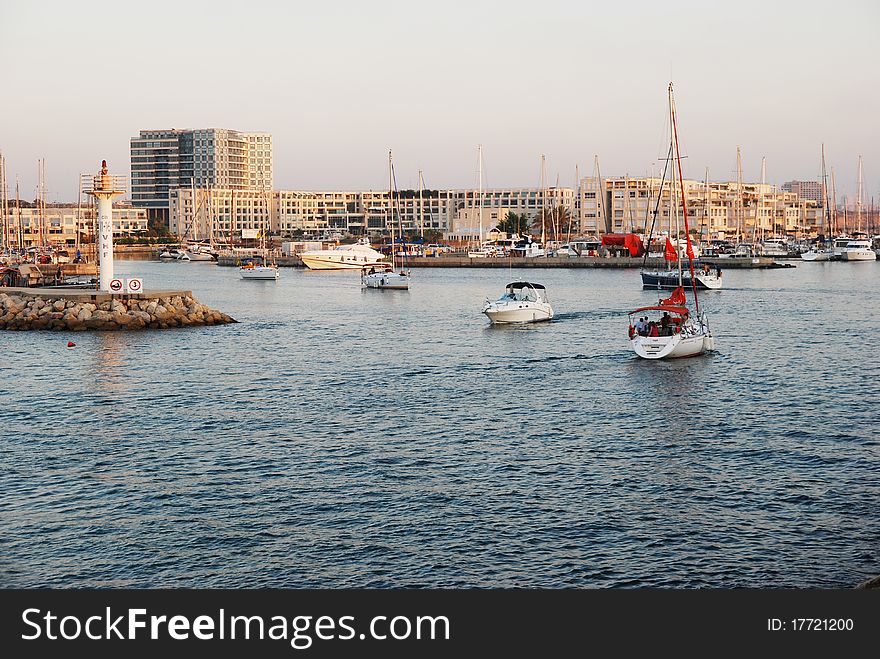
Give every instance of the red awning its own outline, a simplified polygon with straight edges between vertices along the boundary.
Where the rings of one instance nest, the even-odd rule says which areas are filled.
[[[609,233],[602,236],[602,246],[622,246],[629,250],[631,257],[637,257],[643,255],[645,252],[643,243],[638,235],[630,233],[626,234]]]

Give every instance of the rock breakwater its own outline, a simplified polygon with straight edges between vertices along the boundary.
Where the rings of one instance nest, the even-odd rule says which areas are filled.
[[[14,294],[0,293],[0,329],[13,330],[48,330],[63,331],[161,329],[192,326],[217,325],[237,322],[228,315],[200,303],[190,295],[171,295],[163,297],[115,298],[104,300],[84,300],[62,294],[54,295],[48,292],[37,294]]]

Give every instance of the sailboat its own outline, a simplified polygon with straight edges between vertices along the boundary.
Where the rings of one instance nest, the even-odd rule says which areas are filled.
[[[824,228],[829,238],[832,234],[832,211],[827,183],[826,165],[825,161],[824,142],[821,148],[821,165],[822,191],[824,211]],[[800,258],[804,261],[812,262],[815,261],[829,261],[834,259],[834,252],[833,247],[829,245],[821,246],[818,241],[809,251],[801,253]]]
[[[670,159],[674,161],[678,171],[678,182],[681,187],[681,201],[686,242],[686,250],[695,310],[693,317],[688,307],[683,280],[682,258],[677,260],[679,284],[668,298],[661,298],[657,305],[638,308],[629,313],[629,336],[632,349],[642,359],[667,359],[696,356],[714,349],[714,338],[709,328],[706,316],[700,309],[693,262],[693,249],[690,238],[686,198],[684,192],[672,83],[668,86],[668,97],[670,121]],[[675,172],[674,170],[671,180],[670,208],[678,220],[678,203]],[[633,322],[634,315],[638,315],[638,322]],[[657,316],[658,320],[651,320],[651,316]]]
[[[363,287],[368,288],[398,290],[408,290],[410,285],[410,272],[405,270],[404,263],[406,250],[405,246],[401,253],[401,269],[397,272],[395,254],[397,247],[395,239],[395,198],[394,193],[396,188],[393,167],[393,158],[392,153],[389,149],[388,161],[389,165],[389,198],[391,241],[391,261],[390,266],[387,264],[363,266],[361,277]],[[402,244],[403,239],[402,222],[399,226]],[[400,213],[398,209],[397,222],[400,222]]]
[[[673,213],[669,212],[669,224],[663,254],[667,265],[667,269],[648,269],[644,267],[650,250],[645,251],[642,269],[640,273],[643,289],[673,290],[679,287],[690,287],[713,290],[721,290],[723,281],[720,268],[713,269],[706,265],[697,273],[691,267],[687,273],[683,273],[681,267],[680,240],[674,245],[669,235],[678,234],[677,209],[675,209],[676,226],[673,228]],[[666,180],[669,165],[673,156],[673,148],[670,146],[660,183],[660,188],[655,205],[648,244],[652,243],[654,228],[659,210],[663,187]],[[670,199],[670,210],[675,204],[675,177],[673,172],[670,182],[672,187]],[[689,253],[693,252],[689,234],[687,240]],[[708,174],[706,185],[708,189]]]
[[[259,232],[262,256],[262,264],[257,264],[252,261],[248,263],[241,265],[239,269],[241,278],[252,280],[277,280],[279,277],[279,269],[275,263],[269,264],[268,253],[266,246],[266,237],[269,230],[269,215],[268,200],[266,197],[264,188],[263,193],[264,212],[263,225]]]

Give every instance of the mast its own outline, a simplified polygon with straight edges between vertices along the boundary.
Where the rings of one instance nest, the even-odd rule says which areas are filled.
[[[766,158],[762,156],[761,167],[761,179],[760,202],[758,207],[761,217],[761,238],[763,242],[765,237],[763,221],[763,213],[765,204],[764,187],[763,187],[766,183]],[[775,230],[775,226],[771,228]],[[771,229],[771,235],[773,232]]]
[[[575,176],[575,190],[573,195],[572,195],[569,212],[569,227],[567,241],[569,244],[569,249],[571,249],[571,243],[573,223],[575,214],[575,199],[577,195],[579,197],[580,186],[579,179],[579,167],[576,163]]]
[[[829,194],[829,187],[827,183],[826,163],[825,162],[824,143],[821,144],[821,169],[822,191],[822,196],[824,208],[826,241],[830,241],[832,234],[832,219]]]
[[[478,210],[479,216],[479,224],[480,246],[482,248],[483,238],[483,176],[482,167],[483,163],[482,156],[482,147],[481,143],[478,147],[478,167],[479,175],[478,173],[479,182],[478,180],[479,190],[479,206]]]
[[[832,194],[832,221],[833,229],[836,233],[838,231],[837,224],[837,203],[836,198],[835,175],[834,168],[832,165],[831,170]],[[845,232],[845,221],[844,223],[844,234]]]
[[[424,227],[423,204],[423,173],[421,169],[418,170],[419,184],[419,221],[420,237],[424,238]]]
[[[4,253],[8,248],[8,199],[6,178],[5,159],[0,152],[0,193],[2,204],[2,211],[3,215],[2,226],[2,237],[0,239]]]
[[[858,173],[857,196],[856,206],[857,222],[857,231],[861,232],[862,228],[862,187],[863,183],[862,176],[862,156],[859,154],[858,161]]]
[[[742,171],[741,150],[739,146],[737,146],[737,182],[738,204],[737,216],[736,220],[737,224],[737,245],[741,242],[744,231],[744,203],[742,185]]]
[[[18,175],[16,175],[16,207],[18,230],[18,247],[21,251],[23,247],[23,231],[21,213],[19,183]]]
[[[599,159],[597,153],[594,156],[594,167],[596,172],[597,184],[598,186],[597,195],[600,204],[599,213],[603,219],[604,229],[603,233],[611,232],[611,227],[608,226],[608,215],[605,200],[601,174],[599,166]],[[598,220],[597,222],[597,232],[598,230]]]
[[[388,158],[389,186],[389,206],[390,218],[391,240],[391,260],[392,270],[395,270],[395,242],[394,219],[394,199],[393,188],[392,151],[389,150]],[[481,231],[481,242],[482,240],[482,229]]]
[[[546,227],[545,228],[546,210],[545,206],[546,204],[545,177],[545,156],[543,153],[541,156],[541,212],[541,245],[544,250],[544,255],[547,256],[548,251],[545,243]]]
[[[695,308],[698,315],[700,312],[696,284],[696,278],[693,265],[693,251],[690,239],[689,230],[686,201],[683,191],[683,177],[681,165],[681,158],[677,133],[677,127],[675,119],[675,108],[673,96],[672,83],[670,83],[669,88],[670,115],[675,149],[675,154],[682,191],[682,204],[686,242],[686,254],[688,258],[692,287],[695,303]],[[681,286],[681,257],[679,261],[680,284]]]
[[[676,182],[676,178],[673,169],[673,175],[671,179],[670,202],[669,229],[669,235],[673,236],[673,219],[674,217],[675,237],[675,244],[676,260],[679,278],[678,285],[683,287],[683,281],[682,262],[679,239],[680,235],[680,230],[678,212],[678,206]],[[672,88],[672,83],[670,83],[668,91],[668,98],[670,118],[670,146],[673,159],[677,158],[678,154],[676,148],[676,144],[674,126],[674,114]]]
[[[705,196],[704,203],[704,209],[703,220],[705,224],[707,239],[711,231],[710,217],[711,205],[711,198],[709,182],[709,168],[705,167],[705,185],[704,192]],[[703,232],[701,226],[700,235],[700,240],[703,241]]]
[[[78,185],[79,190],[78,191],[77,210],[75,224],[76,227],[75,232],[75,249],[78,254],[80,250],[80,234],[81,212],[82,186]],[[82,181],[83,175],[81,172],[78,181]]]

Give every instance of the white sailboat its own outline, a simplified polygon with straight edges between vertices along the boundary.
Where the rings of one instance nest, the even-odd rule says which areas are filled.
[[[877,257],[867,233],[862,231],[862,190],[863,186],[862,169],[862,157],[860,154],[858,164],[858,182],[856,206],[857,224],[857,228],[853,235],[853,239],[847,243],[842,256],[845,261],[875,261]]]
[[[715,342],[705,315],[700,309],[693,263],[693,250],[690,238],[686,198],[683,193],[683,177],[678,141],[673,87],[671,82],[668,89],[670,125],[670,157],[675,163],[681,188],[681,202],[691,285],[696,313],[692,316],[688,308],[683,281],[682,259],[678,260],[679,285],[668,298],[660,300],[658,304],[633,310],[629,315],[629,335],[631,347],[637,356],[644,359],[666,359],[696,356],[714,349]],[[670,207],[678,220],[678,193],[674,171],[671,180]],[[658,320],[649,320],[654,315],[658,316]],[[637,314],[638,321],[632,321]]]
[[[392,153],[389,149],[389,199],[391,242],[391,264],[371,265],[362,269],[362,285],[367,288],[394,290],[408,290],[410,285],[410,273],[403,268],[403,261],[405,254],[405,247],[401,254],[401,267],[399,271],[396,270],[395,254],[397,247],[395,240],[395,186]],[[400,222],[400,229],[401,243],[403,237],[402,224]],[[397,217],[397,222],[401,221],[399,211]]]
[[[828,187],[827,180],[824,146],[823,142],[821,149],[822,190],[824,210],[824,230],[829,238],[832,234],[832,227],[833,219]],[[805,252],[801,253],[800,257],[803,261],[812,262],[831,261],[834,257],[834,248],[825,244],[821,244],[817,241],[811,249]]]
[[[269,229],[270,221],[268,203],[264,188],[262,197],[264,205],[263,224],[260,230],[261,251],[262,255],[261,263],[250,262],[240,266],[239,270],[241,278],[247,280],[277,280],[279,277],[279,270],[277,266],[273,261],[270,265],[268,250],[266,247],[266,239]]]

